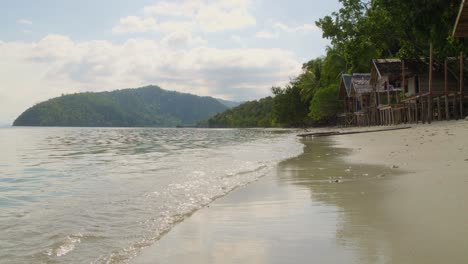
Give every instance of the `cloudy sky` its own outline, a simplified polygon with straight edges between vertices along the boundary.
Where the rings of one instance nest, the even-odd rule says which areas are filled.
[[[82,0],[78,1],[64,0],[1,0],[0,19],[0,123],[10,123],[23,111],[36,103],[64,94],[86,91],[101,91],[139,87],[151,84],[158,85],[165,89],[242,101],[260,98],[269,95],[271,86],[284,84],[300,72],[302,63],[322,55],[328,42],[321,38],[321,32],[315,25],[314,21],[340,8],[337,0],[131,0]]]

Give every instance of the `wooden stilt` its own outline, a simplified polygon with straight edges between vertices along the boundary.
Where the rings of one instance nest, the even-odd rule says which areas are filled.
[[[424,108],[423,99],[421,96],[420,101],[420,117],[421,121],[424,125],[425,122],[424,117]]]
[[[445,112],[446,120],[448,120],[450,119],[449,106],[448,89],[448,65],[447,58],[444,62],[444,82],[445,100]]]
[[[437,106],[437,117],[438,121],[441,121],[441,110],[440,97],[438,97],[436,98]]]
[[[431,42],[430,47],[430,53],[429,72],[429,93],[427,101],[428,105],[428,114],[427,119],[428,123],[431,123],[433,118],[433,108],[432,110],[433,102],[432,97],[433,69],[433,45]]]
[[[456,92],[453,96],[453,114],[455,119],[458,119],[457,102],[457,95],[455,94],[457,94]]]
[[[460,118],[464,119],[464,108],[463,110],[464,92],[464,55],[462,51],[460,54],[460,92],[459,90],[460,96]]]
[[[415,119],[416,125],[419,121],[419,115],[418,111],[419,113],[418,109],[419,105],[418,106],[418,101],[416,98],[415,103]]]
[[[411,103],[407,103],[406,105],[407,107],[408,123],[411,123],[412,122],[411,113]]]

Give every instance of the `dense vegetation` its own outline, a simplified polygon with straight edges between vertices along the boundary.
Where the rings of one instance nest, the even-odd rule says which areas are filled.
[[[121,127],[169,127],[179,125],[195,124],[199,120],[207,119],[214,115],[229,108],[216,99],[209,97],[203,97],[164,90],[156,86],[149,86],[137,89],[127,89],[110,92],[92,93],[83,93],[61,96],[38,104],[28,109],[15,120],[13,125],[18,126],[78,126]]]
[[[252,115],[251,119],[243,116],[255,113],[255,109],[249,108],[248,112],[241,108],[231,110],[229,122],[216,122],[217,126],[237,126],[242,123],[234,118],[249,119],[250,124],[256,124],[255,116],[261,118],[263,123],[269,123],[275,125],[296,127],[301,126],[333,124],[339,107],[338,98],[338,87],[341,74],[357,72],[369,72],[371,60],[377,58],[396,58],[407,59],[429,57],[429,45],[433,43],[435,59],[441,61],[448,56],[455,56],[462,51],[467,53],[466,45],[461,41],[451,37],[461,0],[339,0],[342,6],[339,10],[318,20],[316,24],[323,32],[323,37],[329,39],[331,43],[324,57],[314,59],[304,64],[302,73],[283,88],[272,88],[273,96],[273,115]],[[270,118],[269,122],[264,118]]]
[[[252,101],[244,103],[234,108],[218,114],[208,120],[208,126],[213,128],[226,127],[240,127],[244,128],[249,127],[272,127],[276,124],[272,122],[273,118],[272,110],[273,108],[273,99],[269,97],[256,101]]]

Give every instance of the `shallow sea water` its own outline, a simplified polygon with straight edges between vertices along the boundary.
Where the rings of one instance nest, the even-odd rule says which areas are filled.
[[[128,263],[141,249],[151,245],[175,225],[192,213],[238,187],[256,180],[267,174],[282,160],[302,154],[302,145],[290,131],[254,129],[237,130],[165,129],[63,128],[1,128],[0,136],[0,263]]]

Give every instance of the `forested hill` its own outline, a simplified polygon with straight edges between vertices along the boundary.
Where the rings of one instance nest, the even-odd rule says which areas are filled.
[[[273,110],[273,101],[272,97],[268,97],[256,101],[252,101],[244,103],[234,108],[230,109],[218,114],[211,118],[207,122],[207,126],[213,128],[229,128],[240,127],[244,128],[251,127],[270,127],[274,126],[272,108]]]
[[[204,97],[164,90],[156,86],[148,86],[136,89],[126,89],[109,92],[90,93],[92,92],[65,95],[40,103],[23,112],[14,122],[13,126],[74,126],[97,127],[169,127],[194,124],[200,120],[205,120],[229,108],[213,97]]]

